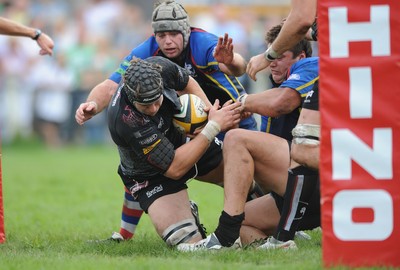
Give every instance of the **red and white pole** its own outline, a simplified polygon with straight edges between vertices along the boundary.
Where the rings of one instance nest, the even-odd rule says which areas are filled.
[[[400,108],[400,0],[367,0],[359,1],[337,0],[318,0],[318,19],[320,66],[321,153],[320,159],[322,218],[323,235],[322,240],[324,265],[328,267],[336,265],[345,265],[353,267],[380,266],[400,266]]]
[[[3,198],[2,193],[3,195],[2,188],[2,175],[1,158],[1,150],[0,152],[0,244],[5,242],[5,236],[4,219],[4,211],[3,202]]]

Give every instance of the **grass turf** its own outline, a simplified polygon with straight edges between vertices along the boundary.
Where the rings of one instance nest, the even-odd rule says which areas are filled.
[[[143,216],[134,239],[124,243],[92,243],[88,240],[108,238],[113,230],[118,231],[123,197],[123,186],[116,172],[119,159],[114,146],[80,147],[67,147],[55,150],[46,150],[43,146],[35,144],[20,144],[3,147],[2,152],[3,184],[3,195],[5,212],[6,242],[0,246],[0,269],[165,269],[322,269],[320,239],[320,232],[308,232],[313,236],[311,241],[297,241],[299,250],[294,252],[274,251],[261,251],[250,248],[238,251],[226,250],[219,252],[204,252],[183,254],[167,247],[157,235],[147,216]],[[189,196],[198,203],[202,221],[210,233],[215,229],[223,202],[223,193],[221,188],[192,180],[189,184]]]

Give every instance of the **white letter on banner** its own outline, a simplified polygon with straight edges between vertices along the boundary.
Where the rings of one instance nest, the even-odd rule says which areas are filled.
[[[386,239],[393,233],[393,201],[391,196],[386,190],[345,190],[337,192],[333,199],[333,211],[332,215],[333,227],[333,232],[338,239],[345,241],[381,241]],[[355,223],[352,218],[352,210],[355,208],[369,208],[373,209],[374,215],[374,220],[371,222],[359,222]]]
[[[332,129],[331,133],[332,143],[332,180],[351,180],[352,173],[351,162],[353,160],[358,163],[361,167],[369,173],[376,179],[393,179],[392,154],[393,154],[392,139],[392,128],[375,128],[373,131],[373,150],[348,129]]]
[[[350,87],[350,115],[352,119],[359,118],[372,118],[372,82],[371,67],[354,67],[349,69]]]
[[[372,5],[370,11],[371,22],[360,22],[349,23],[347,17],[347,7],[341,7],[329,8],[329,29],[330,33],[329,37],[330,41],[330,57],[332,58],[349,57],[349,47],[348,43],[352,41],[372,41],[372,56],[390,56],[390,7],[387,5]]]

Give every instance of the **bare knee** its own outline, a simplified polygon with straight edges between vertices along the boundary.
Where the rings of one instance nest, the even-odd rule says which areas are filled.
[[[232,149],[233,148],[242,147],[245,139],[248,138],[245,134],[246,134],[247,130],[241,129],[232,129],[227,132],[224,139],[224,152],[226,148],[228,151]]]
[[[291,150],[291,158],[295,161],[301,165],[315,169],[319,169],[319,149],[320,141],[319,143],[320,133],[320,125],[316,124],[297,124],[295,128],[292,131],[293,138],[293,142]]]
[[[293,160],[300,164],[303,164],[305,159],[305,153],[302,153],[300,150],[300,148],[303,148],[300,145],[292,144],[290,152],[290,155]]]
[[[319,168],[319,146],[303,145],[301,145],[293,144],[291,148],[291,158],[296,162],[299,164],[310,168],[317,169]]]

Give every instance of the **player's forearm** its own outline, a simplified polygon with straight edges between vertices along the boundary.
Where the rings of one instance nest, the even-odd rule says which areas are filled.
[[[257,94],[249,94],[246,99],[244,108],[243,108],[245,112],[249,112],[254,113],[261,115],[275,117],[279,116],[278,115],[277,110],[274,105],[274,103],[272,99],[272,97],[266,97],[265,93],[259,93]]]
[[[256,94],[252,94],[248,95],[245,102],[244,111],[255,113],[267,116],[276,117],[287,114],[291,112],[301,104],[301,99],[299,94],[295,90],[288,88],[273,88]]]
[[[89,94],[87,100],[88,102],[92,101],[96,102],[97,106],[97,113],[99,113],[107,107],[110,101],[112,96],[115,92],[118,86],[118,84],[108,79],[94,87]]]
[[[291,48],[304,38],[310,28],[315,20],[316,14],[316,0],[292,0],[292,9],[280,32],[278,36],[271,46],[273,50],[279,55],[280,55]]]
[[[194,165],[203,155],[206,151],[210,143],[204,135],[200,134],[193,139],[187,143],[177,148],[175,152],[175,156],[169,168],[165,173],[165,176],[177,180],[184,176]]]
[[[246,71],[247,62],[246,61],[240,54],[236,53],[234,53],[234,57],[232,62],[229,64],[224,64],[220,63],[220,69],[226,74],[238,77],[242,76]]]
[[[5,18],[0,18],[0,34],[6,35],[17,36],[22,36],[29,37],[33,38],[34,37],[36,33],[35,34],[36,29],[22,25],[22,24],[15,22]]]

